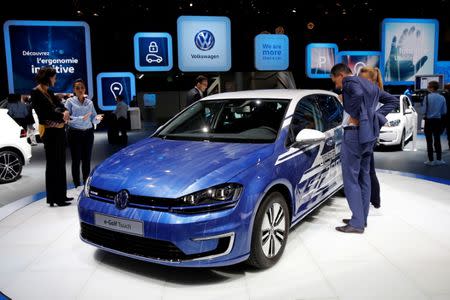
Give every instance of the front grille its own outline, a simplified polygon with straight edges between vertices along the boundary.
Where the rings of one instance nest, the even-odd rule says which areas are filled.
[[[130,195],[127,207],[129,207],[161,211],[168,211],[176,213],[191,214],[219,211],[225,209],[230,208],[235,206],[235,202],[231,203],[221,203],[209,205],[189,207],[188,205],[181,205],[178,199],[166,198],[161,198],[142,196],[134,195]],[[114,198],[117,193],[101,189],[91,186],[90,189],[90,197],[96,200],[110,203],[114,203]]]
[[[230,236],[219,239],[218,245],[215,250],[197,254],[188,255],[183,252],[176,246],[172,243],[168,241],[158,240],[135,236],[106,229],[102,228],[82,222],[81,223],[81,237],[85,240],[94,244],[110,249],[122,252],[128,254],[153,259],[175,261],[191,260],[197,258],[209,256],[224,253],[227,249],[231,240]]]

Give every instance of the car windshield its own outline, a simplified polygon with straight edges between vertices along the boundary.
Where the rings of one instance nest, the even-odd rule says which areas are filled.
[[[199,101],[186,110],[166,126],[163,130],[158,133],[157,137],[168,139],[201,140],[224,142],[251,143],[271,143],[275,141],[288,105],[290,100],[276,99],[223,99],[211,101]]]

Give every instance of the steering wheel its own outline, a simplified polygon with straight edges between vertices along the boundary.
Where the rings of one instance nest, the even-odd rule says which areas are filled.
[[[269,131],[270,131],[276,135],[277,135],[278,132],[274,129],[268,126],[259,126],[261,127],[257,127],[261,129],[265,129]]]

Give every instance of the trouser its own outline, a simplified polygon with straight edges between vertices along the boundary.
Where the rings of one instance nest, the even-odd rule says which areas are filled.
[[[370,175],[371,189],[371,193],[370,202],[373,206],[377,208],[380,207],[380,187],[378,179],[376,174],[374,162],[374,154],[372,153],[370,160],[370,169],[369,173]]]
[[[45,178],[47,197],[47,203],[59,203],[65,201],[67,188],[66,177],[66,136],[64,128],[46,128],[43,138],[46,160],[46,165]]]
[[[426,119],[425,122],[425,128],[424,128],[427,145],[428,158],[430,162],[434,160],[433,149],[433,143],[434,145],[434,149],[436,152],[437,160],[441,160],[442,158],[442,153],[440,137],[441,133],[441,119]]]
[[[367,219],[369,208],[371,193],[370,166],[370,162],[373,152],[374,142],[362,144],[359,143],[359,129],[354,130],[344,130],[344,136],[341,148],[341,154],[342,170],[345,194],[352,214],[350,225],[355,228],[364,229]]]
[[[90,173],[91,166],[90,166],[94,136],[93,128],[85,130],[80,130],[69,128],[68,131],[68,140],[71,153],[72,161],[71,169],[72,171],[72,176],[75,187],[81,186],[80,175],[80,163],[81,161],[82,176],[84,184],[85,183]]]
[[[127,119],[122,117],[117,119],[117,128],[119,132],[120,130],[120,139],[118,139],[119,143],[126,144],[128,143],[127,128],[128,126]]]

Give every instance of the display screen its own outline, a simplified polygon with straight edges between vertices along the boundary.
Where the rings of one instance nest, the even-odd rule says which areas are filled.
[[[144,102],[144,106],[147,107],[154,108],[156,105],[156,94],[144,94],[143,98]]]
[[[313,78],[330,78],[331,68],[335,65],[337,56],[338,48],[336,44],[327,44],[316,43],[307,45],[307,73],[308,77]]]
[[[166,33],[136,33],[134,37],[135,67],[139,71],[143,72],[148,71],[168,71],[173,68],[172,39],[170,34]]]
[[[440,74],[444,75],[444,83],[446,84],[450,83],[450,61],[440,61],[435,64],[435,74]]]
[[[286,70],[289,66],[289,39],[287,35],[281,34],[260,34],[255,37],[255,69],[262,71],[273,71]]]
[[[98,103],[99,108],[103,110],[114,110],[116,107],[116,98],[118,95],[122,95],[125,103],[130,104],[136,94],[135,82],[135,78],[133,74],[128,72],[118,73],[102,73],[98,74],[97,79]]]
[[[438,35],[439,25],[437,20],[429,19],[385,19],[382,24],[382,50],[381,69],[386,84],[404,85],[414,83],[415,75],[434,74],[434,65],[437,59],[438,43]]]
[[[415,77],[415,89],[418,90],[423,90],[427,89],[428,85],[429,82],[434,81],[438,82],[439,84],[439,89],[443,89],[443,75],[420,75]]]
[[[341,51],[338,55],[338,62],[346,64],[352,70],[353,74],[358,75],[361,68],[366,66],[370,67],[379,68],[380,64],[380,57],[381,53],[374,51]]]
[[[85,22],[53,21],[7,21],[4,25],[4,32],[9,91],[11,93],[29,94],[32,88],[36,86],[35,77],[40,68],[49,65],[56,69],[57,75],[56,85],[52,88],[55,93],[72,93],[74,80],[81,78],[86,82],[87,93],[92,97],[93,93],[91,57],[89,26]]]
[[[229,18],[225,17],[195,16],[182,16],[177,19],[178,59],[179,67],[181,71],[189,72],[204,71],[228,71],[231,67],[231,24]]]

